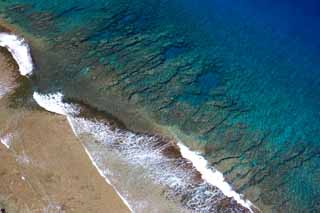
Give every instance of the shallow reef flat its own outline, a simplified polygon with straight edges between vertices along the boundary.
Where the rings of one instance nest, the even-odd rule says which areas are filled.
[[[57,1],[20,1],[0,2],[2,17],[9,22],[20,27],[34,37],[43,39],[47,45],[43,48],[33,48],[32,52],[36,65],[35,76],[32,80],[35,86],[44,93],[63,91],[67,99],[80,102],[120,119],[126,128],[138,132],[160,134],[155,125],[161,126],[176,136],[189,146],[201,151],[211,165],[221,171],[238,192],[242,193],[263,211],[310,212],[319,210],[319,143],[320,134],[319,101],[314,97],[319,97],[319,59],[296,40],[274,36],[268,28],[261,29],[252,23],[230,16],[227,20],[224,9],[214,7],[209,16],[205,16],[200,9],[193,11],[186,3],[165,0],[141,1],[112,0],[108,1],[67,1],[62,4]]]

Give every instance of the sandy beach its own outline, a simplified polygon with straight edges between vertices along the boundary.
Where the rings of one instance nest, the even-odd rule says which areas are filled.
[[[0,65],[1,76],[0,83],[3,87],[0,102],[0,155],[3,159],[0,165],[0,206],[4,212],[127,212],[131,209],[136,212],[187,212],[188,210],[213,212],[222,208],[237,209],[241,212],[249,212],[252,206],[231,188],[220,173],[209,169],[206,160],[190,150],[177,140],[169,129],[159,127],[136,109],[129,110],[127,105],[119,103],[112,96],[108,102],[112,113],[106,116],[93,106],[71,99],[63,100],[64,92],[60,92],[58,86],[56,93],[43,93],[37,83],[43,62],[37,61],[47,54],[41,46],[45,44],[14,29],[14,35],[2,34],[3,46],[7,47],[14,57],[2,49],[3,61]],[[52,81],[50,77],[42,86],[50,85]],[[102,177],[107,177],[112,185],[107,181]],[[151,134],[164,132],[168,134]],[[94,86],[89,83],[86,87]],[[49,73],[55,69],[48,69]]]
[[[16,85],[15,81],[16,77],[16,66],[12,63],[12,59],[8,59],[8,55],[0,51],[0,70],[1,74],[0,81],[1,88],[0,101],[0,157],[1,161],[0,166],[0,204],[1,212],[120,212],[129,212],[128,208],[123,202],[111,185],[107,184],[92,164],[79,141],[74,135],[65,117],[46,112],[40,109],[31,110],[23,108],[15,108],[9,107],[9,97]]]

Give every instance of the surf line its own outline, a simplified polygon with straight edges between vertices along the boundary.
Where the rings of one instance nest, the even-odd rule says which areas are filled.
[[[18,65],[20,74],[24,76],[32,75],[33,68],[33,64],[29,46],[25,41],[24,39],[17,36],[13,34],[5,33],[0,33],[0,46],[5,48],[10,52],[12,56],[15,60]]]
[[[25,39],[21,38],[16,35],[9,33],[0,32],[0,46],[6,48],[11,54],[14,59],[18,65],[20,75],[30,77],[33,73],[34,66],[33,61],[31,55],[30,48]],[[76,136],[78,136],[74,130],[69,116],[74,115],[79,112],[77,108],[72,105],[63,104],[62,99],[63,98],[62,94],[58,93],[54,95],[46,96],[41,95],[34,91],[33,97],[40,107],[50,112],[66,116],[70,126]],[[86,152],[93,165],[97,170],[100,175],[104,178],[107,183],[112,186],[115,191],[132,213],[133,211],[126,199],[121,195],[111,183],[106,176],[103,171],[101,171],[95,163],[93,158],[85,147],[82,145]],[[8,149],[10,144],[1,137],[1,141]]]
[[[202,156],[196,152],[192,151],[186,146],[180,142],[177,143],[177,144],[180,150],[181,154],[184,158],[189,160],[200,174],[201,174],[202,178],[212,185],[215,186],[221,190],[225,196],[230,197],[231,197],[244,207],[250,210],[250,212],[254,212],[251,207],[258,209],[257,207],[252,204],[249,200],[245,199],[242,198],[242,195],[233,190],[230,184],[226,182],[224,177],[222,173],[215,169],[214,170],[209,168],[207,160]]]
[[[14,59],[18,65],[20,74],[23,76],[27,76],[32,74],[33,68],[33,64],[29,46],[25,41],[23,38],[19,38],[19,37],[13,34],[0,32],[0,47],[3,47],[7,49],[11,54]],[[12,135],[9,134],[4,136],[0,138],[0,142],[8,149],[10,149],[11,143]],[[8,88],[2,87],[0,84],[0,97],[8,92]]]
[[[182,155],[186,159],[188,159],[202,176],[202,178],[210,184],[220,189],[227,197],[231,197],[244,207],[253,212],[252,207],[259,209],[252,204],[249,200],[243,199],[243,197],[232,189],[231,185],[226,182],[221,172],[209,168],[206,160],[199,154],[191,150],[186,146],[177,140],[178,142],[178,146]],[[33,64],[29,46],[25,41],[25,40],[15,35],[6,33],[0,33],[0,46],[7,48],[8,50],[16,61],[19,67],[20,74],[27,77],[32,75],[33,69]],[[66,116],[67,119],[75,135],[78,136],[72,123],[72,118],[78,114],[80,110],[75,105],[63,103],[63,95],[60,93],[43,95],[34,91],[33,97],[39,106],[50,112],[51,112]],[[84,146],[84,148],[92,163],[107,183],[111,185],[119,196],[132,212],[133,211],[126,199],[122,196],[110,182],[102,170],[100,170],[96,164],[92,156]]]
[[[72,119],[80,113],[80,109],[76,106],[72,104],[63,103],[63,96],[61,93],[57,93],[53,94],[43,95],[37,92],[33,92],[33,98],[37,103],[38,105],[47,111],[65,116],[67,119],[71,129],[76,137],[80,137],[77,133],[73,124]],[[131,212],[134,212],[128,201],[126,200],[116,188],[107,177],[104,171],[99,168],[94,158],[84,145],[81,142],[81,144],[89,158],[91,162],[98,172],[101,177],[103,177],[106,182],[110,185],[111,185],[114,190]]]
[[[221,190],[223,194],[227,197],[233,198],[239,204],[246,208],[251,212],[254,212],[252,208],[258,209],[249,200],[245,200],[242,196],[232,189],[231,185],[226,182],[224,177],[222,173],[216,170],[209,168],[207,160],[199,154],[191,150],[186,146],[177,140],[176,140],[181,153],[182,157],[190,161],[192,164],[201,175],[202,179]],[[44,95],[36,92],[34,92],[33,97],[38,104],[40,106],[48,111],[66,116],[73,131],[76,136],[79,136],[73,121],[76,118],[80,111],[80,109],[75,105],[67,103],[63,103],[63,96],[61,93],[49,94]],[[106,180],[106,182],[112,185],[110,181],[107,177],[104,171],[100,169],[93,156],[87,149],[83,144],[83,147],[88,155],[92,163],[98,171],[101,176]],[[118,194],[132,211],[133,211],[130,207],[129,203],[127,203],[126,199],[122,197],[120,193],[117,191]]]

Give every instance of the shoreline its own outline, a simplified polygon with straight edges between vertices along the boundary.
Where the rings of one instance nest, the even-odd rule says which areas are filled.
[[[230,211],[238,212],[249,211],[238,204],[248,199],[262,211],[317,211],[320,187],[315,180],[320,179],[318,141],[320,129],[319,102],[314,97],[320,96],[317,68],[320,64],[314,51],[308,52],[307,43],[297,41],[296,36],[282,29],[276,32],[261,25],[258,19],[264,19],[266,14],[259,14],[246,22],[240,19],[251,14],[252,8],[259,9],[257,4],[248,4],[249,10],[239,10],[227,3],[213,4],[206,2],[195,5],[190,2],[171,1],[166,3],[155,1],[140,1],[133,5],[127,0],[98,1],[93,4],[85,1],[62,4],[18,1],[1,2],[2,19],[18,29],[15,34],[24,39],[28,45],[34,68],[32,75],[17,79],[23,84],[11,97],[10,107],[18,106],[33,110],[41,109],[32,97],[34,93],[49,99],[48,107],[52,106],[51,96],[63,97],[59,105],[75,105],[80,111],[71,117],[80,140],[100,170],[137,212],[147,212],[152,208],[163,212],[168,203],[187,211],[209,212]],[[177,146],[180,142],[191,151],[190,156],[182,156],[183,151]],[[208,178],[207,173],[217,174],[215,182]],[[306,17],[298,15],[297,19],[304,21]],[[286,14],[282,17],[289,21],[291,17]],[[4,137],[4,143],[9,145],[8,137]],[[295,9],[289,5],[282,6],[286,9]],[[299,34],[299,27],[292,25]]]
[[[76,136],[74,136],[70,128],[67,120],[61,116],[39,110],[32,110],[18,107],[14,109],[9,106],[11,93],[19,86],[17,71],[18,68],[10,55],[4,51],[0,51],[1,59],[7,62],[7,65],[1,60],[1,74],[0,84],[7,84],[3,87],[8,89],[0,96],[0,137],[1,141],[0,146],[0,153],[2,165],[0,168],[1,189],[0,196],[0,208],[8,212],[40,212],[44,211],[77,212],[87,211],[102,212],[130,212],[125,204],[111,185],[108,185],[95,169]]]
[[[241,200],[242,198],[240,196],[239,194],[239,198],[236,198]],[[187,158],[187,160],[191,160],[189,159]],[[166,136],[168,135],[166,134],[165,134]],[[231,186],[230,189],[231,191]],[[254,205],[253,207],[255,208]],[[161,129],[160,131],[162,131]],[[50,111],[50,110],[49,109],[49,111]],[[166,129],[166,131],[167,131],[167,130]],[[172,136],[172,135],[171,134],[171,136]],[[218,186],[218,188],[219,188],[219,187]],[[240,201],[240,203],[241,203],[241,202]]]
[[[39,212],[35,209],[53,208],[50,210],[63,210],[67,212],[80,212],[84,211],[105,212],[130,212],[117,194],[111,186],[107,184],[92,165],[85,152],[68,127],[66,119],[46,112],[21,112],[19,117],[23,117],[19,122],[19,128],[9,127],[16,130],[12,134],[10,148],[1,145],[0,150],[2,162],[7,162],[5,166],[1,168],[1,204],[10,212],[10,208],[23,212],[28,209],[32,212]],[[55,207],[49,207],[53,203]]]
[[[48,111],[66,116],[73,131],[80,138],[87,135],[92,138],[90,142],[84,142],[84,146],[93,163],[98,170],[101,176],[105,177],[105,171],[110,168],[104,168],[100,161],[105,161],[103,155],[107,156],[109,154],[102,151],[104,149],[112,149],[113,143],[117,146],[122,146],[117,142],[119,139],[124,147],[126,143],[130,143],[133,149],[136,145],[139,150],[137,154],[143,156],[137,156],[133,151],[129,158],[131,162],[126,163],[140,164],[134,160],[137,157],[141,163],[139,158],[144,158],[144,155],[151,155],[150,157],[146,156],[147,160],[152,164],[157,163],[162,164],[160,158],[164,158],[164,162],[176,159],[179,163],[173,167],[180,167],[182,173],[190,176],[185,181],[197,184],[204,184],[209,186],[217,187],[225,196],[226,202],[230,202],[230,205],[226,204],[225,208],[239,208],[241,212],[256,212],[261,211],[249,201],[243,199],[241,195],[236,193],[228,183],[224,179],[223,175],[217,170],[213,171],[207,167],[207,161],[197,153],[191,150],[181,143],[176,144],[166,138],[157,138],[157,136],[138,134],[125,130],[121,130],[116,127],[112,127],[108,120],[102,118],[98,120],[94,118],[87,118],[77,117],[82,111],[84,106],[75,105],[63,102],[63,95],[59,93],[43,95],[34,92],[34,98],[39,105]],[[149,154],[145,153],[143,147],[139,148],[140,139],[146,140],[145,146],[151,146]],[[92,157],[91,152],[101,152],[102,154]],[[102,144],[97,147],[92,149],[92,144]],[[166,182],[166,180],[162,180],[164,185],[171,184]],[[158,157],[153,158],[153,151]],[[90,109],[84,109],[85,112],[90,112]],[[164,170],[163,173],[170,172],[170,167],[168,171]],[[157,159],[161,162],[152,162]],[[103,144],[105,139],[108,144]],[[110,148],[103,147],[108,146],[110,142]],[[113,150],[122,152],[120,147],[120,150]],[[87,147],[91,148],[89,152]],[[162,178],[156,175],[156,178]],[[131,202],[132,197],[128,199]],[[198,190],[197,188],[192,190]],[[181,196],[178,194],[175,196]],[[121,156],[125,158],[126,156]]]

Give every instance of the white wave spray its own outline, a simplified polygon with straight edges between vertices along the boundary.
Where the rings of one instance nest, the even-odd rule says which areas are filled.
[[[106,124],[77,117],[80,109],[75,105],[63,103],[63,95],[60,93],[44,95],[35,92],[32,97],[40,106],[48,111],[66,116],[75,134],[90,133],[98,140],[116,149],[122,157],[126,159],[127,163],[138,165],[148,170],[148,173],[153,180],[170,187],[172,196],[174,196],[185,191],[191,196],[185,202],[185,206],[197,208],[193,206],[200,205],[199,209],[194,209],[198,211],[210,211],[206,205],[211,205],[220,201],[224,195],[232,198],[237,202],[251,211],[252,204],[249,200],[244,200],[240,194],[236,193],[224,179],[222,174],[218,171],[209,169],[204,158],[190,150],[182,144],[178,143],[182,155],[185,159],[177,159],[173,160],[163,155],[162,150],[166,148],[165,146],[155,147],[157,143],[157,138],[143,135],[137,135],[133,133],[119,130],[112,130]],[[21,75],[30,76],[33,70],[33,65],[29,47],[24,40],[14,35],[4,33],[0,33],[0,46],[6,47],[11,53],[18,64]],[[196,170],[200,172],[204,181],[200,184],[194,185],[190,184],[191,179],[181,165],[181,162],[186,163],[185,158],[188,159]],[[104,172],[100,167],[91,153],[84,147],[93,164],[109,184],[110,182]],[[132,211],[131,207],[123,196],[117,191],[119,195]],[[210,186],[214,186],[222,191],[218,191]],[[197,196],[202,193],[204,196]],[[122,141],[122,143],[117,142]]]
[[[172,197],[178,196],[183,190],[185,194],[191,194],[191,198],[184,204],[188,207],[193,206],[197,211],[205,211],[209,212],[209,207],[220,202],[225,196],[230,197],[243,206],[251,211],[252,204],[249,200],[244,200],[240,194],[236,193],[228,183],[224,179],[222,173],[207,167],[207,162],[203,157],[192,151],[181,143],[177,144],[183,157],[189,161],[177,159],[173,160],[163,155],[162,151],[167,148],[166,145],[156,146],[159,140],[155,137],[143,135],[139,135],[129,132],[116,129],[112,129],[106,124],[94,120],[90,120],[76,116],[79,112],[77,106],[71,104],[63,103],[63,95],[60,93],[44,95],[35,92],[33,96],[39,105],[48,111],[60,114],[67,116],[69,122],[74,133],[78,136],[82,134],[91,134],[96,140],[101,142],[105,145],[114,148],[120,153],[121,157],[130,165],[143,167],[153,181],[169,187],[171,190],[168,195]],[[192,185],[192,176],[188,176],[187,171],[183,169],[183,164],[187,164],[190,160],[194,167],[201,175],[204,181],[199,185]],[[110,183],[105,172],[98,163],[99,157],[94,158],[88,149],[84,147],[93,164],[97,169],[102,177],[104,177],[108,183]],[[217,187],[221,192],[210,187],[210,185]],[[194,207],[199,204],[202,202],[202,207]],[[204,191],[211,196],[202,195]],[[130,200],[127,196],[123,201]]]
[[[71,104],[63,103],[63,95],[60,93],[51,94],[45,95],[39,94],[41,93],[34,92],[33,95],[34,100],[38,103],[38,105],[47,111],[66,116],[75,136],[78,136],[77,131],[75,131],[75,128],[72,122],[71,123],[72,119],[75,119],[74,115],[75,116],[79,114],[80,110],[76,105]],[[97,170],[100,175],[104,178],[107,183],[111,185],[119,196],[131,211],[133,210],[127,201],[117,190],[112,184],[105,174],[104,175],[104,171],[99,168],[96,163],[94,158],[92,156],[88,151],[84,145],[83,147],[87,154],[93,165]]]
[[[29,46],[25,41],[24,39],[12,34],[4,33],[0,33],[0,46],[7,48],[9,52],[10,52],[17,63],[19,67],[19,71],[21,75],[25,76],[27,75],[31,75],[33,70],[33,64]]]
[[[238,203],[247,208],[252,212],[251,207],[254,205],[248,200],[243,199],[241,195],[234,191],[230,185],[226,182],[224,177],[222,173],[212,168],[212,169],[208,168],[208,162],[202,156],[195,152],[191,151],[188,147],[183,144],[179,142],[178,145],[180,149],[182,156],[187,159],[191,161],[195,167],[201,174],[203,179],[205,180],[212,185],[218,187],[227,197],[231,197],[237,201]]]

